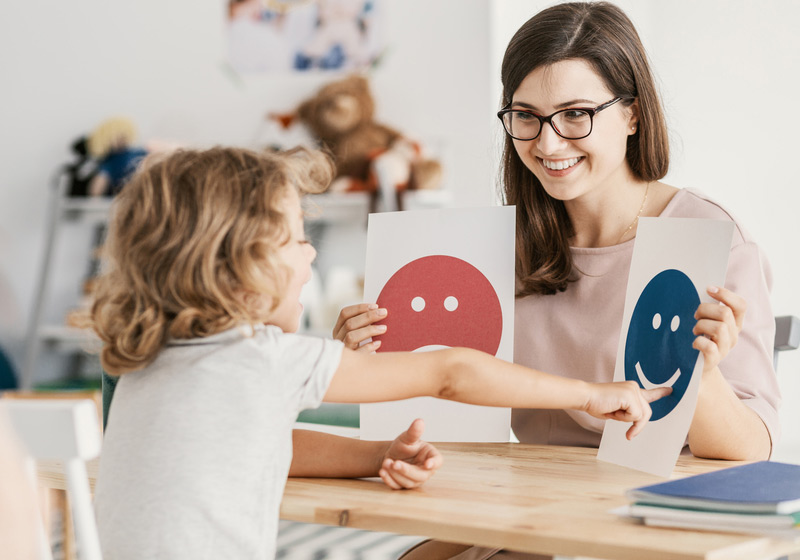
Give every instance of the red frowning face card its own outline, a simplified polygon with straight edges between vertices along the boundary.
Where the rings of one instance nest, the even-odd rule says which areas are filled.
[[[375,340],[382,342],[378,352],[398,351],[415,352],[447,347],[472,347],[508,361],[513,360],[515,239],[515,206],[494,206],[490,207],[426,209],[376,213],[369,216],[363,301],[373,302],[389,311],[383,322],[388,329]],[[499,407],[482,407],[433,398],[421,397],[392,402],[361,404],[360,409],[360,438],[367,440],[392,440],[416,418],[425,418],[426,436],[430,441],[509,441],[511,409]]]
[[[406,264],[394,273],[386,283],[377,298],[377,305],[388,310],[388,317],[380,323],[387,325],[387,333],[375,338],[382,341],[379,351],[411,351],[433,349],[439,347],[466,347],[480,350],[495,355],[500,344],[503,328],[503,319],[500,301],[493,286],[480,270],[466,261],[452,256],[434,255],[416,259]]]

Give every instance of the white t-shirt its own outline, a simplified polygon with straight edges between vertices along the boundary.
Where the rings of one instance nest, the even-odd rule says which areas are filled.
[[[233,329],[210,337],[171,342],[151,365],[142,370],[122,375],[116,388],[106,429],[95,494],[96,513],[104,557],[114,560],[139,559],[202,560],[270,559],[274,557],[279,508],[292,456],[291,429],[299,411],[319,406],[340,360],[343,346],[339,341],[284,333],[275,326],[255,329]]]

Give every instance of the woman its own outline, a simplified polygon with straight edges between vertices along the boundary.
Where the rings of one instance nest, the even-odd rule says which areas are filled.
[[[547,372],[591,381],[612,380],[622,322],[627,279],[640,217],[710,218],[735,222],[725,288],[709,287],[709,295],[720,303],[702,303],[697,309],[694,346],[705,357],[696,410],[687,439],[689,451],[700,457],[737,460],[767,459],[779,434],[778,409],[780,396],[772,364],[774,320],[769,299],[771,276],[769,265],[751,238],[724,208],[697,191],[679,189],[660,182],[668,171],[669,153],[665,122],[647,57],[633,24],[617,6],[604,2],[560,4],[542,11],[523,25],[510,41],[502,63],[503,109],[498,113],[506,132],[502,172],[504,202],[517,206],[517,295],[515,311],[515,362]],[[512,426],[520,442],[598,447],[604,423],[575,412],[516,409],[512,415]],[[379,333],[372,324],[381,317],[363,305],[343,309],[333,335],[352,347]],[[449,557],[465,548],[431,542],[411,551],[404,559]],[[471,548],[458,559],[511,558],[510,553]],[[361,347],[365,351],[375,350],[372,342]]]

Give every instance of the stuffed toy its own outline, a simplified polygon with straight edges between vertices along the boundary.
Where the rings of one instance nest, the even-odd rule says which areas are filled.
[[[132,121],[123,117],[115,117],[104,121],[93,130],[88,139],[88,150],[92,157],[98,161],[97,173],[89,185],[89,194],[93,196],[113,196],[119,192],[147,151],[134,145],[136,138],[136,128]]]
[[[70,147],[72,152],[76,156],[76,160],[68,164],[65,164],[61,169],[62,173],[66,175],[67,181],[67,186],[66,195],[72,197],[84,197],[88,195],[89,186],[97,173],[97,162],[91,158],[88,152],[88,140],[86,136],[82,136],[73,141]]]
[[[295,112],[290,114],[271,114],[270,117],[282,123],[285,128],[298,120],[308,129],[320,146],[330,152],[336,165],[336,177],[329,190],[333,192],[365,191],[373,193],[371,211],[375,210],[379,198],[384,210],[402,209],[402,192],[411,189],[432,189],[440,187],[442,175],[441,165],[438,161],[422,156],[420,145],[393,129],[374,120],[375,107],[367,79],[359,75],[353,75],[324,86],[312,97],[302,102]]]

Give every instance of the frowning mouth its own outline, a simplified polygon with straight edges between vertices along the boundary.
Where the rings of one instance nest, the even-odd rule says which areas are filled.
[[[636,362],[635,368],[638,378],[640,384],[644,389],[649,390],[665,387],[669,387],[671,388],[680,376],[681,372],[679,367],[670,379],[660,384],[655,384],[649,381],[643,372],[641,367],[640,362]]]
[[[452,347],[445,345],[431,344],[416,348],[411,352],[425,352],[434,351],[451,348]]]

